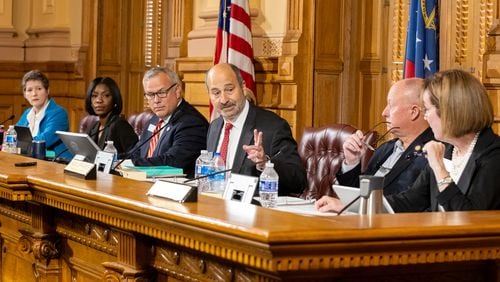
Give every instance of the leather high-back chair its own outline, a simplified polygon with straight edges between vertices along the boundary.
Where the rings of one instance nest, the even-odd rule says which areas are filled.
[[[353,134],[357,129],[347,124],[334,124],[318,128],[307,128],[305,129],[298,147],[298,152],[302,161],[306,169],[308,184],[301,197],[310,197],[316,199],[320,199],[323,195],[336,196],[332,188],[332,184],[336,182],[336,175],[341,166],[344,159],[343,147],[342,146],[349,136]],[[378,134],[373,131],[367,134],[365,138],[366,142],[375,147]],[[373,153],[372,151],[368,150],[366,155],[361,159],[362,171],[366,167]]]
[[[136,134],[140,137],[143,131],[151,118],[152,118],[153,114],[151,111],[143,111],[145,112],[135,113],[130,115],[127,119],[129,123],[133,128]]]
[[[92,115],[86,115],[80,120],[79,127],[79,132],[82,133],[87,133],[90,129],[94,123],[98,121],[98,116]]]

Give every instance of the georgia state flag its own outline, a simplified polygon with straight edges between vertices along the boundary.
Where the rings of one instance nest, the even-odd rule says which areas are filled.
[[[409,12],[405,59],[403,78],[419,77],[424,78],[438,71],[439,63],[439,50],[438,46],[439,40],[439,31],[438,20],[439,16],[438,5],[438,0],[411,0]]]

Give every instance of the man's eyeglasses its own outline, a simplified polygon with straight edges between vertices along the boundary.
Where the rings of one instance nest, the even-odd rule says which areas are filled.
[[[165,98],[168,94],[170,90],[174,88],[177,84],[178,83],[175,83],[170,86],[171,87],[160,89],[159,91],[155,92],[148,92],[144,93],[144,96],[149,100],[153,100],[155,96],[158,96],[158,98]]]
[[[374,144],[376,144],[379,142],[395,129],[399,129],[401,127],[393,127],[391,128],[390,128],[375,141]],[[378,123],[370,129],[371,130],[366,131],[364,135],[368,134],[370,131],[374,131],[379,125],[390,123],[388,122],[385,121]],[[376,149],[365,141],[363,141],[369,150],[374,151]]]

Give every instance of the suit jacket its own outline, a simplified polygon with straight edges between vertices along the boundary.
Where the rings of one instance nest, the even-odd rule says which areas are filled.
[[[466,165],[458,183],[452,183],[444,190],[440,193],[437,185],[437,181],[431,167],[427,166],[410,189],[402,193],[388,197],[387,199],[395,211],[399,212],[438,211],[438,204],[442,205],[446,211],[487,210],[500,209],[500,191],[499,187],[500,179],[500,138],[494,134],[491,128],[486,128],[481,133],[470,158]],[[451,159],[453,147],[448,144],[445,154],[445,158]]]
[[[243,145],[254,144],[253,134],[253,130],[256,129],[263,132],[263,146],[265,153],[272,157],[276,155],[276,158],[272,160],[275,169],[279,176],[279,195],[286,195],[292,193],[301,193],[306,186],[306,174],[305,169],[302,165],[297,150],[297,145],[292,135],[290,127],[286,120],[283,119],[274,113],[254,106],[250,104],[248,114],[244,124],[235,155],[233,166],[231,171],[235,173],[253,176],[259,176],[261,172],[256,169],[256,165],[248,159],[246,153],[243,149]],[[216,151],[224,122],[221,116],[212,122],[209,128],[207,140],[207,150],[212,152]]]
[[[155,128],[160,118],[156,115],[152,117],[142,134],[140,140],[132,150],[132,154],[131,158],[134,164],[139,166],[166,165],[183,169],[185,174],[189,177],[194,175],[195,162],[201,151],[206,148],[206,140],[208,125],[207,121],[202,114],[186,101],[182,101],[172,114],[170,119],[164,128],[153,155],[151,158],[147,158],[147,154],[150,142],[143,143],[152,135],[150,128]]]
[[[435,139],[431,129],[428,128],[418,136],[407,148],[384,179],[384,195],[389,195],[398,193],[407,190],[415,181],[427,164],[427,159],[423,156],[415,156],[414,152],[417,145],[423,146],[426,142]],[[392,153],[397,139],[393,139],[381,145],[375,152],[368,165],[366,170],[362,174],[360,164],[351,170],[343,174],[340,170],[337,175],[337,179],[340,184],[355,187],[359,187],[359,175],[374,175],[386,160]]]
[[[33,140],[45,140],[47,150],[53,150],[56,156],[63,158],[70,161],[73,156],[66,147],[61,140],[56,134],[55,131],[69,131],[69,125],[67,112],[61,107],[51,98],[46,109],[44,117],[40,122],[38,135],[33,136]],[[30,126],[27,117],[32,108],[32,107],[24,111],[24,112],[17,124],[20,126]]]
[[[100,124],[99,121],[93,124],[88,133],[101,149],[104,149],[107,141],[111,140],[113,143],[119,154],[126,152],[135,144],[137,143],[138,137],[134,131],[134,130],[127,120],[117,115],[112,115],[114,116],[110,116],[105,126],[104,130],[99,139],[99,128]]]

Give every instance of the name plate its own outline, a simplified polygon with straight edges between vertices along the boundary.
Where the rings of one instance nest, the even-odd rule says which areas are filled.
[[[68,174],[72,175],[88,180],[95,180],[96,178],[96,165],[92,163],[90,163],[74,158],[73,159],[64,169],[64,172]]]
[[[255,177],[233,173],[232,172],[228,181],[223,197],[225,200],[229,200],[236,201],[244,203],[251,203],[253,198],[256,187],[259,179]]]
[[[197,202],[197,188],[184,184],[158,180],[153,185],[147,193],[146,195],[151,196],[155,196],[164,198],[168,199],[182,203],[185,202]]]

